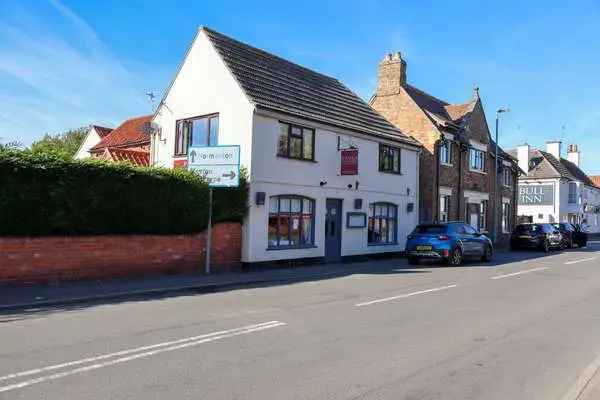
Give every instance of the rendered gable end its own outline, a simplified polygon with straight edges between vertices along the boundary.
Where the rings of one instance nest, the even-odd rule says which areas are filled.
[[[176,124],[177,120],[219,113],[218,145],[241,145],[241,165],[251,170],[252,119],[254,107],[247,98],[202,29],[200,29],[193,41],[175,77],[162,100],[153,119],[161,128],[161,141],[156,141],[152,152],[154,165],[172,168],[176,160],[184,160],[186,157],[174,157]]]
[[[101,141],[101,137],[93,126],[91,126],[88,131],[83,141],[75,155],[72,157],[75,159],[85,159],[90,157],[89,150]]]

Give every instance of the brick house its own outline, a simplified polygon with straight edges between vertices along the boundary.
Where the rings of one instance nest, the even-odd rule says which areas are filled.
[[[126,161],[136,165],[145,166],[149,166],[150,156],[150,135],[144,131],[144,125],[149,123],[152,118],[152,115],[131,118],[125,121],[118,127],[101,136],[99,141],[95,145],[91,146],[87,152],[89,157],[93,157],[102,158],[113,161]],[[86,158],[79,155],[79,151],[75,158]],[[88,141],[87,136],[84,143]]]
[[[515,159],[499,148],[500,164],[498,174],[493,173],[495,166],[495,144],[491,137],[478,89],[474,90],[472,99],[463,104],[449,104],[407,83],[407,65],[398,52],[386,56],[379,65],[377,90],[370,101],[370,105],[402,131],[417,139],[424,146],[420,158],[420,221],[446,221],[455,220],[466,221],[483,232],[490,232],[494,223],[492,210],[497,210],[497,238],[505,241],[515,222],[516,214],[516,191],[519,168]],[[499,195],[494,197],[494,176],[498,177]]]

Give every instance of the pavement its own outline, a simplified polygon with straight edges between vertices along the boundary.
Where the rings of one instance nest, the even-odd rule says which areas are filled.
[[[548,255],[534,252],[497,253],[493,263],[472,262],[460,267],[428,265],[408,266],[403,259],[340,265],[305,268],[280,273],[306,273],[291,278],[230,286],[215,292],[184,290],[152,295],[115,297],[0,310],[0,399],[167,399],[463,399],[546,399],[569,400],[582,398],[595,387],[600,355],[600,242],[588,247]]]

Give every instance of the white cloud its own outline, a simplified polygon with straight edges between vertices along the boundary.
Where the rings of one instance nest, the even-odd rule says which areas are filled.
[[[5,141],[18,140],[26,144],[47,132],[55,132],[92,123],[115,125],[127,117],[150,112],[150,107],[144,98],[144,89],[138,80],[103,43],[91,26],[58,0],[51,0],[44,9],[38,9],[37,13],[17,8],[2,10],[0,20],[0,128],[0,135]]]

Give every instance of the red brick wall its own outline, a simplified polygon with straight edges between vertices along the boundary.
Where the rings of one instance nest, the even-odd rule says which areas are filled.
[[[206,237],[205,233],[186,235],[125,235],[49,237],[31,238],[0,237],[0,283],[38,283],[55,281],[78,280],[166,274],[204,270],[205,244]],[[215,272],[225,272],[235,270],[241,265],[241,227],[239,223],[220,223],[213,227],[211,254],[212,265]]]

